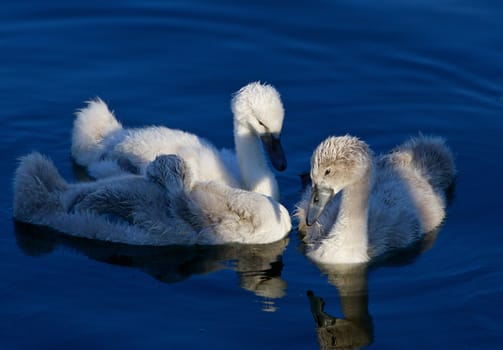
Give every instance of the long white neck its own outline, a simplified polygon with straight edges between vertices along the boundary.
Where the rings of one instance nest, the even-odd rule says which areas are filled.
[[[275,200],[279,200],[279,195],[278,186],[274,175],[270,169],[263,153],[259,138],[247,127],[237,123],[235,123],[234,135],[236,152],[239,164],[242,182],[245,189],[251,191],[261,193],[271,197]]]
[[[369,261],[368,250],[368,209],[371,184],[371,170],[359,181],[348,186],[343,190],[340,207],[337,219],[335,223],[330,231],[329,236],[336,240],[338,246],[337,255],[341,263],[355,263]]]

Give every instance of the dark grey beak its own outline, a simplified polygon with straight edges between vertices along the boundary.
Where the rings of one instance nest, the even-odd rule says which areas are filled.
[[[310,226],[315,223],[331,199],[333,198],[334,192],[333,190],[325,187],[320,187],[316,185],[313,185],[311,199],[308,207],[306,221],[306,225]]]
[[[264,145],[264,147],[269,156],[270,159],[273,166],[276,170],[281,171],[285,170],[287,166],[287,162],[279,137],[275,137],[272,133],[266,133],[260,136],[260,137]]]

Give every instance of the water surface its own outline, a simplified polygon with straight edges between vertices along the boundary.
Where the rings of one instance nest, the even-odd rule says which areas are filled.
[[[336,334],[338,345],[353,337],[375,349],[417,349],[432,348],[501,349],[503,290],[501,217],[503,122],[503,4],[498,1],[367,1],[267,2],[201,1],[50,1],[7,2],[0,11],[0,177],[5,189],[0,197],[1,232],[0,349],[94,349],[98,348],[147,349],[171,348],[318,349],[318,339],[332,339],[328,328],[318,327],[315,320],[348,317],[357,320]],[[278,175],[284,205],[292,211],[301,191],[298,174],[308,170],[312,149],[328,135],[351,133],[367,141],[378,154],[419,133],[444,135],[455,154],[459,173],[445,224],[422,252],[347,275],[345,284],[340,284],[345,272],[323,270],[303,257],[295,229],[286,241],[265,248],[232,246],[209,249],[145,249],[72,239],[41,229],[12,223],[12,176],[19,157],[33,150],[49,155],[67,180],[77,180],[70,155],[70,135],[74,111],[95,95],[105,99],[125,126],[160,124],[188,130],[209,139],[219,147],[233,147],[230,94],[255,79],[271,83],[280,91],[287,112],[282,139],[290,167]]]

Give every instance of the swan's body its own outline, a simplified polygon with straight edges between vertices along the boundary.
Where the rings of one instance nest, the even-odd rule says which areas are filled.
[[[78,164],[87,167],[90,174],[97,179],[128,172],[144,172],[146,166],[159,154],[175,154],[184,159],[191,171],[194,181],[216,181],[230,186],[264,194],[278,201],[279,193],[276,180],[265,159],[260,143],[262,140],[274,167],[282,172],[286,167],[286,161],[279,141],[284,115],[284,109],[278,92],[271,86],[258,83],[251,83],[238,91],[232,101],[232,110],[234,114],[234,134],[236,153],[225,151],[218,151],[211,143],[190,133],[159,126],[134,129],[124,129],[104,102],[99,99],[89,102],[88,106],[78,112],[74,125],[72,140],[72,154]]]
[[[157,157],[146,169],[146,176],[126,175],[85,183],[68,184],[59,174],[51,161],[36,152],[23,158],[16,172],[14,184],[14,216],[17,220],[29,223],[48,226],[62,232],[80,237],[138,245],[168,245],[172,244],[189,245],[195,244],[212,245],[232,242],[243,243],[269,243],[279,240],[287,235],[291,228],[290,218],[286,209],[270,198],[257,193],[235,189],[217,182],[194,182],[184,161],[173,155]]]
[[[446,191],[454,181],[455,169],[452,154],[441,138],[419,136],[398,147],[388,154],[374,158],[371,151],[365,143],[351,136],[329,138],[320,144],[314,152],[311,161],[311,177],[314,185],[306,190],[296,212],[299,223],[299,230],[305,234],[307,255],[315,261],[323,263],[361,263],[397,248],[404,248],[416,242],[422,235],[431,231],[439,226],[445,217]]]

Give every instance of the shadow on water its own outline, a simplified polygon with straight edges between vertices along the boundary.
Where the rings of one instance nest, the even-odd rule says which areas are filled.
[[[205,274],[224,269],[234,270],[238,274],[240,287],[263,298],[263,311],[275,311],[274,299],[283,298],[288,284],[280,277],[283,269],[282,255],[288,243],[288,239],[265,245],[252,245],[232,244],[216,246],[136,246],[99,241],[65,235],[49,228],[14,221],[14,228],[17,244],[24,254],[34,257],[42,256],[50,253],[60,246],[69,248],[91,259],[105,263],[127,267],[136,268],[145,272],[161,282],[174,283],[189,279],[192,275]]]

